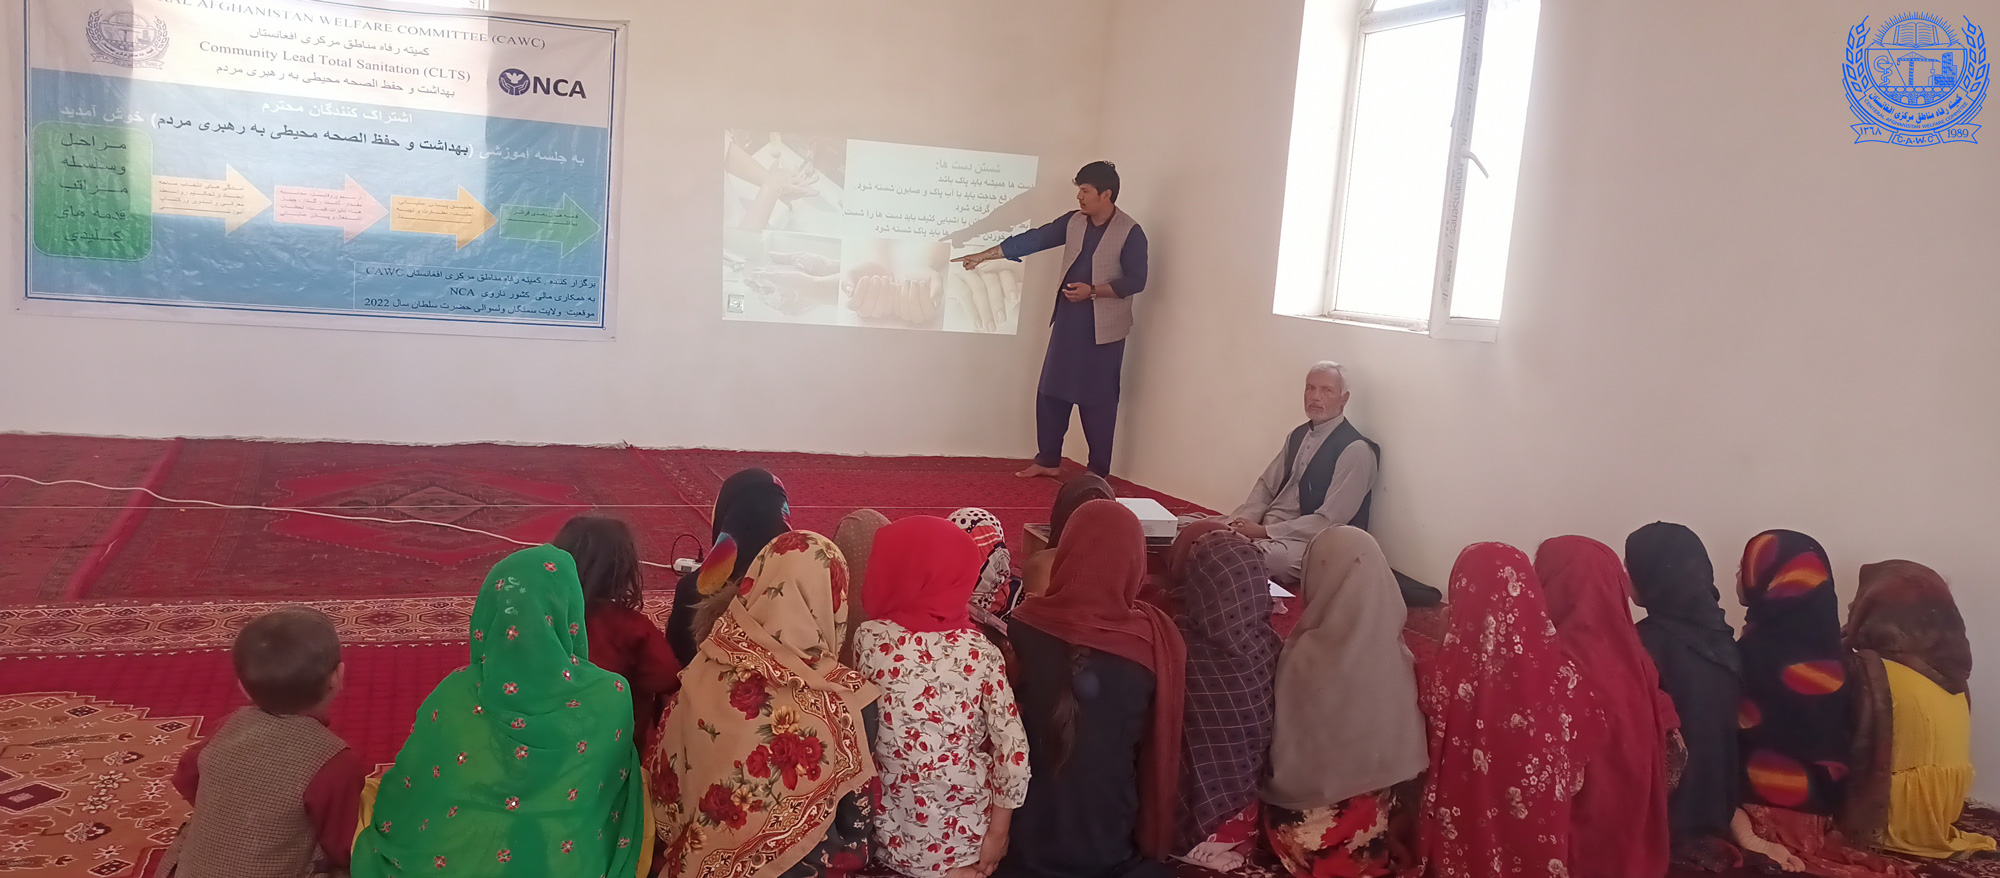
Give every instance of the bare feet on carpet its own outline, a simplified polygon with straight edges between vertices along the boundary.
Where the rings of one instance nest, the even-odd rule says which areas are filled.
[[[1054,467],[1049,467],[1036,464],[1031,464],[1030,466],[1016,473],[1016,477],[1023,478],[1048,477],[1055,478],[1061,476],[1061,469]]]
[[[1230,873],[1243,866],[1246,861],[1244,855],[1235,850],[1236,844],[1225,842],[1206,842],[1197,846],[1188,854],[1180,858],[1186,862],[1218,873]]]
[[[1804,870],[1804,864],[1795,854],[1781,844],[1764,839],[1755,831],[1752,819],[1740,807],[1732,817],[1731,830],[1738,847],[1746,851],[1759,854],[1770,860],[1785,872],[1800,872]]]

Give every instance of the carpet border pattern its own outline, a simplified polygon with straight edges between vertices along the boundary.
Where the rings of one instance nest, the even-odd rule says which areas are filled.
[[[419,596],[306,601],[266,601],[106,602],[0,607],[0,656],[62,655],[140,652],[176,652],[230,647],[237,632],[253,618],[281,607],[303,605],[323,611],[333,620],[344,644],[441,643],[465,641],[474,599],[470,596]],[[673,597],[668,593],[647,596],[644,610],[657,620],[665,620]]]

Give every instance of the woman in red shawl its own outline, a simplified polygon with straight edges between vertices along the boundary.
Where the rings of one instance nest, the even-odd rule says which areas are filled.
[[[1606,744],[1594,755],[1575,801],[1569,868],[1574,878],[1648,878],[1665,874],[1669,858],[1667,742],[1680,723],[1671,701],[1660,688],[1657,670],[1638,637],[1628,603],[1630,587],[1621,558],[1605,544],[1580,536],[1564,536],[1545,541],[1536,552],[1535,569],[1543,585],[1549,615],[1566,656],[1581,670],[1594,701],[1607,719]]]
[[[1135,515],[1114,501],[1097,500],[1084,504],[1069,521],[1053,564],[1049,592],[1026,599],[1010,618],[1009,632],[1022,672],[1017,692],[1029,743],[1032,774],[1025,803],[1014,813],[1012,843],[996,874],[1000,878],[1116,878],[1166,875],[1178,792],[1185,647],[1173,621],[1162,611],[1137,600],[1146,569],[1144,533]]]
[[[1435,661],[1435,672],[1423,676],[1418,699],[1429,721],[1430,777],[1419,816],[1420,846],[1432,878],[1498,878],[1502,876],[1567,876],[1571,846],[1572,798],[1583,784],[1584,766],[1604,736],[1604,720],[1575,666],[1564,654],[1548,616],[1535,570],[1521,551],[1500,543],[1479,543],[1464,549],[1452,570],[1450,627]]]

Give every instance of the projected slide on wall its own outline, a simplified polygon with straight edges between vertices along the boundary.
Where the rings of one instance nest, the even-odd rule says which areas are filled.
[[[1024,266],[1005,260],[993,260],[970,272],[948,260],[986,248],[1032,224],[1026,196],[1036,182],[1037,158],[1032,156],[739,129],[724,134],[723,227],[723,313],[731,320],[1014,334],[1018,325]]]
[[[553,337],[602,337],[610,327],[614,122],[618,25],[429,10],[394,11],[307,0],[216,3],[154,0],[105,3],[29,0],[27,70],[28,302],[60,313]]]

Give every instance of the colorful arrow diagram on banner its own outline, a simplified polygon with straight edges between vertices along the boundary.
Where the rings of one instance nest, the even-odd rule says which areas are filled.
[[[349,241],[387,215],[383,206],[350,177],[345,177],[343,189],[325,189],[291,186],[276,186],[273,193],[275,199],[274,218],[279,223],[315,225],[337,228],[343,232],[343,242]]]
[[[154,214],[224,219],[225,233],[231,233],[272,205],[271,201],[230,166],[225,165],[225,178],[219,180],[155,175],[152,179],[152,204]]]
[[[456,200],[424,198],[405,196],[391,196],[390,219],[392,230],[453,236],[461,249],[493,226],[497,219],[465,189],[460,186]]]
[[[500,236],[507,239],[556,242],[562,247],[563,255],[567,256],[583,243],[596,236],[601,229],[601,225],[566,194],[560,207],[549,207],[512,204],[503,204],[499,216]]]

